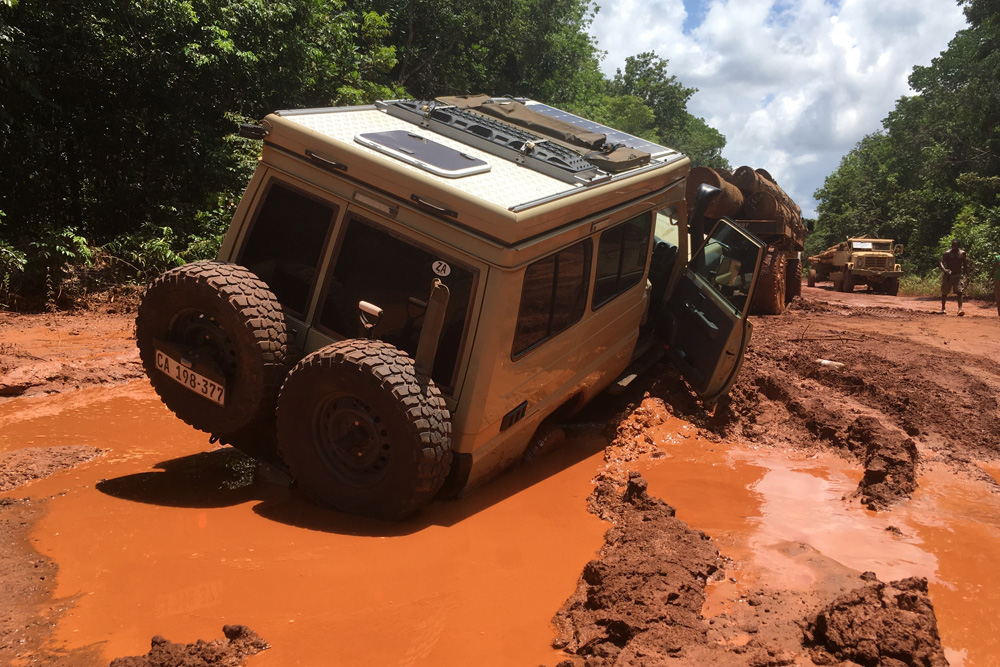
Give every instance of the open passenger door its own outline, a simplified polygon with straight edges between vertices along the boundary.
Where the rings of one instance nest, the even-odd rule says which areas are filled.
[[[718,223],[689,263],[666,307],[669,320],[668,356],[707,407],[711,407],[730,390],[736,378],[752,333],[752,325],[747,318],[765,245],[754,236],[724,217]]]

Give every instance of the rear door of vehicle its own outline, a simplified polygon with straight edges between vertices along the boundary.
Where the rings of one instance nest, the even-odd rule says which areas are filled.
[[[734,383],[752,332],[752,325],[747,318],[760,268],[764,243],[726,218],[720,220],[686,267],[681,279],[667,305],[668,315],[671,324],[668,341],[668,356],[706,405],[711,406],[727,393]]]

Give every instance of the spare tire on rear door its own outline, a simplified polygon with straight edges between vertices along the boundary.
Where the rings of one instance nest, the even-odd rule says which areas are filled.
[[[216,261],[199,261],[166,271],[150,285],[139,307],[136,320],[136,336],[141,360],[153,387],[167,406],[181,419],[197,429],[221,436],[238,433],[257,423],[273,420],[278,390],[289,366],[287,327],[278,301],[264,282],[244,267]]]
[[[318,504],[338,510],[385,519],[401,519],[413,513],[432,498],[442,486],[451,464],[451,415],[434,381],[415,371],[415,362],[400,349],[378,340],[349,339],[326,346],[305,357],[290,372],[280,392],[277,415],[280,452],[303,492]]]

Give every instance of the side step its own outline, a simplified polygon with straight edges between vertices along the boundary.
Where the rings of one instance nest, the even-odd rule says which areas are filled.
[[[647,351],[629,365],[626,369],[606,390],[610,395],[617,396],[622,394],[634,380],[647,371],[658,362],[665,357],[666,352],[664,346],[657,344],[653,344]]]

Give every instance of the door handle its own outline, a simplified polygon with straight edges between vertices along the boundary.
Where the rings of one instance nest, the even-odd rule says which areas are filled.
[[[703,327],[710,338],[715,339],[719,336],[719,327],[707,317],[704,311],[697,308],[697,306],[690,301],[685,301],[684,304],[687,309],[698,318]]]

